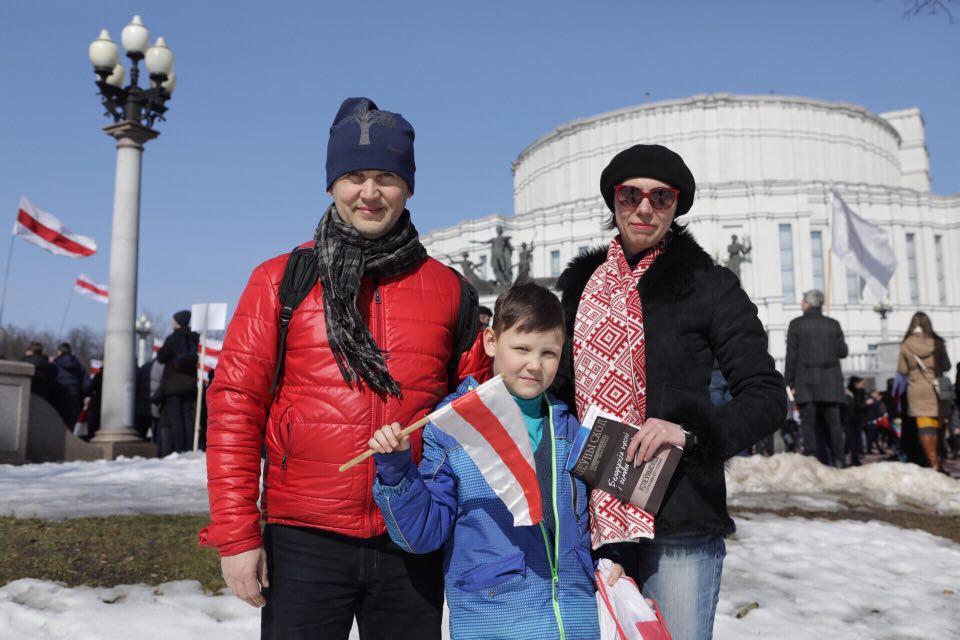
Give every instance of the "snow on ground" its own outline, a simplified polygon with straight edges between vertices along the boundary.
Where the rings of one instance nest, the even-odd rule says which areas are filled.
[[[880,522],[829,521],[759,515],[742,515],[737,517],[737,535],[728,541],[715,632],[718,639],[760,638],[807,639],[947,639],[960,637],[960,545],[922,531],[906,530]],[[735,617],[737,612],[754,602],[760,604],[741,619]]]
[[[205,456],[201,453],[190,453],[159,459],[132,458],[109,461],[34,464],[18,466],[0,465],[0,514],[21,517],[61,518],[134,513],[202,513],[207,511]],[[960,514],[960,481],[911,464],[884,462],[840,470],[829,468],[808,457],[792,454],[780,454],[770,457],[755,456],[734,458],[727,468],[728,503],[739,506],[760,506],[772,508],[795,506],[810,510],[838,510],[851,501],[890,508],[908,508],[943,514]]]
[[[937,639],[956,638],[960,623],[960,546],[920,531],[899,529],[887,524],[751,515],[738,518],[738,533],[728,543],[715,635],[718,640],[736,640],[749,637],[784,640]],[[48,582],[26,579],[0,587],[0,640],[50,639],[97,640],[157,639],[252,640],[259,637],[259,612],[231,596],[204,595],[197,582],[172,582],[157,587],[67,588]],[[739,620],[735,613],[753,602],[760,604]]]
[[[734,458],[728,466],[727,473],[728,505],[774,508],[795,507],[808,510],[836,511],[853,504],[872,505],[895,509],[907,509],[947,515],[960,515],[960,481],[939,473],[911,464],[896,462],[880,462],[840,470],[822,465],[813,458],[795,454],[779,454],[771,457],[755,456]]]
[[[737,534],[729,539],[715,635],[720,640],[754,637],[793,640],[955,638],[960,628],[960,545],[921,531],[900,529],[884,523],[785,518],[767,514],[740,514]],[[175,582],[158,586],[68,587],[28,578],[0,587],[0,640],[72,638],[78,640],[201,638],[205,640],[239,640],[259,637],[259,612],[230,596],[204,595],[197,582]],[[189,454],[157,460],[129,459],[105,462],[0,466],[0,514],[52,518],[138,513],[200,513],[207,510],[204,455]],[[960,513],[960,482],[908,464],[879,463],[838,471],[797,455],[783,454],[769,458],[736,458],[727,469],[731,504],[760,507],[798,506],[810,510],[839,510],[851,504],[878,505],[952,515]],[[759,605],[737,620],[736,613],[754,602]]]
[[[0,515],[14,515],[18,517],[36,517],[53,519],[134,513],[163,514],[203,513],[208,511],[205,455],[201,453],[171,454],[163,459],[123,458],[112,461],[31,464],[18,466],[0,464]]]

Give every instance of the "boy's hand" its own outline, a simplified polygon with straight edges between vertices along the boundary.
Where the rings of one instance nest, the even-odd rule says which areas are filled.
[[[410,447],[410,440],[409,436],[400,437],[402,429],[399,423],[395,422],[380,428],[368,442],[368,447],[376,453],[384,454],[408,450]]]
[[[622,566],[617,563],[613,563],[610,572],[608,576],[607,582],[609,586],[613,586],[617,581],[620,578],[624,575],[624,570]]]

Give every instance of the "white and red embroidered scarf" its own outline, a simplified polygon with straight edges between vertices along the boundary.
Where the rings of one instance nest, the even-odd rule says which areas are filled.
[[[632,270],[624,254],[619,235],[611,241],[605,262],[594,271],[581,296],[575,320],[573,350],[576,409],[579,415],[583,417],[591,403],[629,424],[642,425],[646,418],[646,361],[643,310],[637,285],[640,279],[669,242],[669,235],[645,255]],[[654,537],[654,515],[595,488],[590,497],[592,546],[596,548],[603,544]]]

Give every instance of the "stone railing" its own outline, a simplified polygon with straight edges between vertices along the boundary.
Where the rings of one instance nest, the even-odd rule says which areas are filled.
[[[22,463],[26,461],[31,379],[34,372],[34,366],[28,363],[0,360],[0,462]]]

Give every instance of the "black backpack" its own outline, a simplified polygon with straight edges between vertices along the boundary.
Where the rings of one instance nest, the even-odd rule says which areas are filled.
[[[273,396],[282,377],[285,360],[286,340],[289,324],[295,310],[317,283],[319,276],[317,257],[312,247],[296,248],[290,253],[280,285],[278,295],[281,307],[279,316],[280,324],[277,353],[277,362],[270,392]],[[460,356],[473,345],[480,328],[479,315],[479,299],[476,290],[455,270],[451,268],[458,278],[460,285],[460,299],[454,334],[453,354],[447,368],[448,390],[453,391],[459,383],[458,368]]]
[[[186,331],[181,334],[180,339],[176,341],[172,360],[173,368],[177,371],[189,375],[196,376],[199,360],[198,348],[199,342],[194,332]]]

